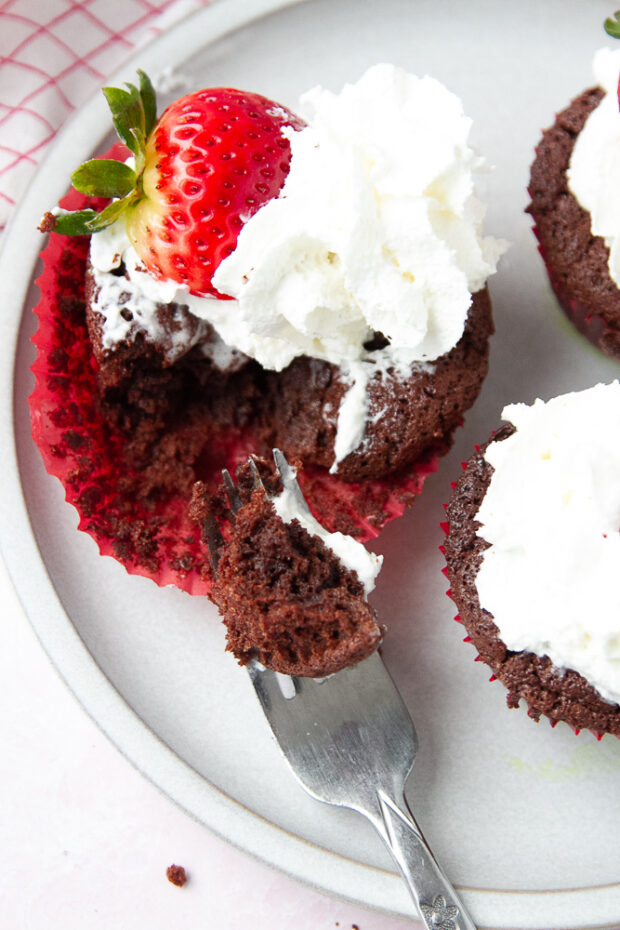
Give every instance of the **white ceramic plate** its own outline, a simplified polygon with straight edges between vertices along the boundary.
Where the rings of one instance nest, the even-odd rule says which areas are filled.
[[[614,43],[601,30],[609,3],[566,4],[560,0],[510,3],[385,0],[381,3],[323,0],[294,4],[226,1],[193,15],[146,49],[113,80],[131,79],[137,65],[155,75],[165,63],[187,75],[192,87],[229,84],[256,90],[294,107],[300,92],[317,82],[336,90],[376,61],[388,60],[419,73],[432,73],[461,95],[474,122],[473,141],[497,168],[487,179],[488,229],[514,243],[492,285],[497,328],[488,379],[454,446],[411,513],[387,528],[377,547],[387,556],[374,601],[389,629],[384,654],[417,724],[421,748],[408,796],[429,841],[482,928],[594,928],[620,923],[620,867],[617,832],[620,815],[620,743],[531,722],[523,711],[507,711],[503,686],[493,683],[452,620],[454,609],[444,593],[439,522],[460,462],[499,422],[502,405],[610,380],[620,372],[572,331],[552,299],[524,210],[529,163],[540,131],[569,99],[590,83],[590,59],[597,46]],[[44,646],[75,695],[131,761],[183,807],[231,841],[318,888],[397,914],[412,914],[407,894],[371,831],[353,815],[316,804],[291,779],[266,728],[244,673],[224,654],[222,630],[211,604],[127,575],[114,560],[99,557],[94,541],[75,530],[76,518],[57,481],[46,475],[30,438],[26,399],[32,387],[34,281],[40,240],[35,228],[39,217],[64,191],[69,170],[104,143],[105,105],[99,95],[67,127],[35,179],[8,233],[0,264],[1,424],[4,434],[16,437],[4,450],[0,522],[4,555],[26,610]]]

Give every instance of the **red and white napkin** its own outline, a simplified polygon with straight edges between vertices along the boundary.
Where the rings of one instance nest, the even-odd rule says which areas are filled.
[[[0,0],[0,236],[23,192],[59,128],[74,109],[78,108],[135,49],[166,29],[170,24],[193,10],[206,5],[213,0]]]

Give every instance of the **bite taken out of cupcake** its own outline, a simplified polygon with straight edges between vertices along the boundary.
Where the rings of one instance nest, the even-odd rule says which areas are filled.
[[[479,654],[508,689],[508,706],[527,705],[530,717],[547,716],[553,725],[562,720],[575,729],[620,736],[620,587],[618,583],[620,549],[620,385],[617,381],[531,405],[515,404],[504,409],[502,416],[507,422],[470,459],[456,484],[447,511],[448,520],[445,553],[451,595],[469,637]]]
[[[529,188],[531,200],[528,210],[534,220],[534,229],[553,289],[563,310],[579,330],[606,354],[620,360],[620,101],[619,96],[620,50],[606,47],[596,52],[593,62],[594,83],[557,115],[552,126],[542,133],[531,169]],[[609,19],[604,26],[610,34],[620,38],[620,22]]]
[[[189,513],[200,527],[209,550],[215,575],[209,594],[220,611],[226,630],[226,647],[243,666],[254,660],[282,674],[321,678],[357,663],[378,649],[385,631],[368,599],[384,560],[347,535],[327,532],[312,515],[300,491],[296,469],[290,466],[280,450],[274,450],[275,474],[267,461],[253,458],[239,467],[234,480],[225,472],[223,499],[212,496],[201,482],[196,482]]]
[[[130,570],[199,594],[207,592],[212,577],[200,535],[187,513],[195,481],[214,489],[223,467],[233,469],[252,452],[269,457],[276,446],[301,465],[303,491],[321,524],[367,540],[412,502],[480,388],[486,374],[492,321],[486,279],[494,270],[505,244],[482,233],[483,208],[472,189],[483,161],[468,144],[470,125],[457,98],[431,77],[418,78],[390,65],[378,65],[337,94],[316,87],[302,98],[298,114],[259,95],[226,88],[206,89],[183,97],[157,118],[152,84],[142,73],[138,84],[104,90],[123,146],[75,171],[74,191],[43,219],[51,240],[43,254],[35,390],[31,400],[33,433],[49,471],[60,478],[85,530]]]

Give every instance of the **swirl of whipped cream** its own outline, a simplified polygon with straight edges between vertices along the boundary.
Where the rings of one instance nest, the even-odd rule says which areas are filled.
[[[584,210],[590,213],[592,233],[603,238],[609,251],[608,269],[613,281],[620,287],[620,114],[618,98],[618,82],[620,71],[620,51],[603,48],[596,52],[593,61],[593,71],[596,82],[606,93],[596,108],[589,116],[575,143],[567,172],[568,187]]]
[[[490,484],[476,517],[480,522],[479,535],[492,545],[485,552],[476,580],[481,605],[491,613],[508,649],[548,656],[559,669],[574,669],[585,677],[606,700],[620,704],[620,480],[620,382],[614,382],[531,405],[519,404],[506,407],[501,416],[516,426],[516,432],[503,441],[490,443],[484,457],[494,468]]]
[[[460,100],[432,77],[419,78],[391,65],[375,65],[355,84],[349,84],[337,95],[317,87],[302,97],[300,112],[309,125],[300,132],[287,132],[292,150],[291,170],[279,197],[269,202],[243,227],[234,253],[222,262],[213,279],[218,288],[236,299],[236,308],[217,325],[225,342],[241,330],[247,339],[240,348],[269,368],[282,368],[298,354],[311,355],[341,366],[364,358],[364,343],[373,331],[381,331],[391,342],[385,352],[396,367],[403,370],[413,362],[436,359],[452,348],[462,335],[472,293],[482,288],[504,248],[501,243],[480,233],[484,208],[473,194],[474,175],[485,164],[467,143],[471,122],[464,114]]]

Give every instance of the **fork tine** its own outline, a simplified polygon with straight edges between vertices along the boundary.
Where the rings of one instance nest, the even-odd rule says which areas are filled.
[[[214,514],[210,509],[203,523],[203,536],[206,542],[213,570],[216,574],[219,563],[220,551],[223,540],[222,534]],[[241,508],[242,501],[236,485],[228,469],[222,469],[222,477],[231,515],[233,519]],[[250,455],[248,462],[255,488],[260,488],[267,492],[254,458]],[[292,471],[284,456],[278,451],[283,466],[292,476]],[[293,476],[290,480],[296,485]]]
[[[231,512],[235,515],[242,506],[242,502],[235,484],[228,469],[222,469],[222,476]]]
[[[218,565],[219,565],[220,552],[223,541],[223,537],[218,523],[212,510],[209,508],[202,525],[203,537],[206,543],[212,568],[214,575],[217,574]]]
[[[258,489],[266,490],[254,458],[250,457],[248,460],[248,465],[251,472],[255,488]]]
[[[299,693],[301,685],[301,679],[265,668],[261,663],[253,658],[246,667],[249,675],[264,710],[267,706],[271,709],[276,702],[283,700],[288,701],[293,699]]]
[[[273,449],[273,455],[274,461],[282,482],[283,487],[292,494],[296,505],[302,513],[312,516],[311,512],[306,501],[296,478],[296,472],[290,465],[284,454],[278,449]]]

